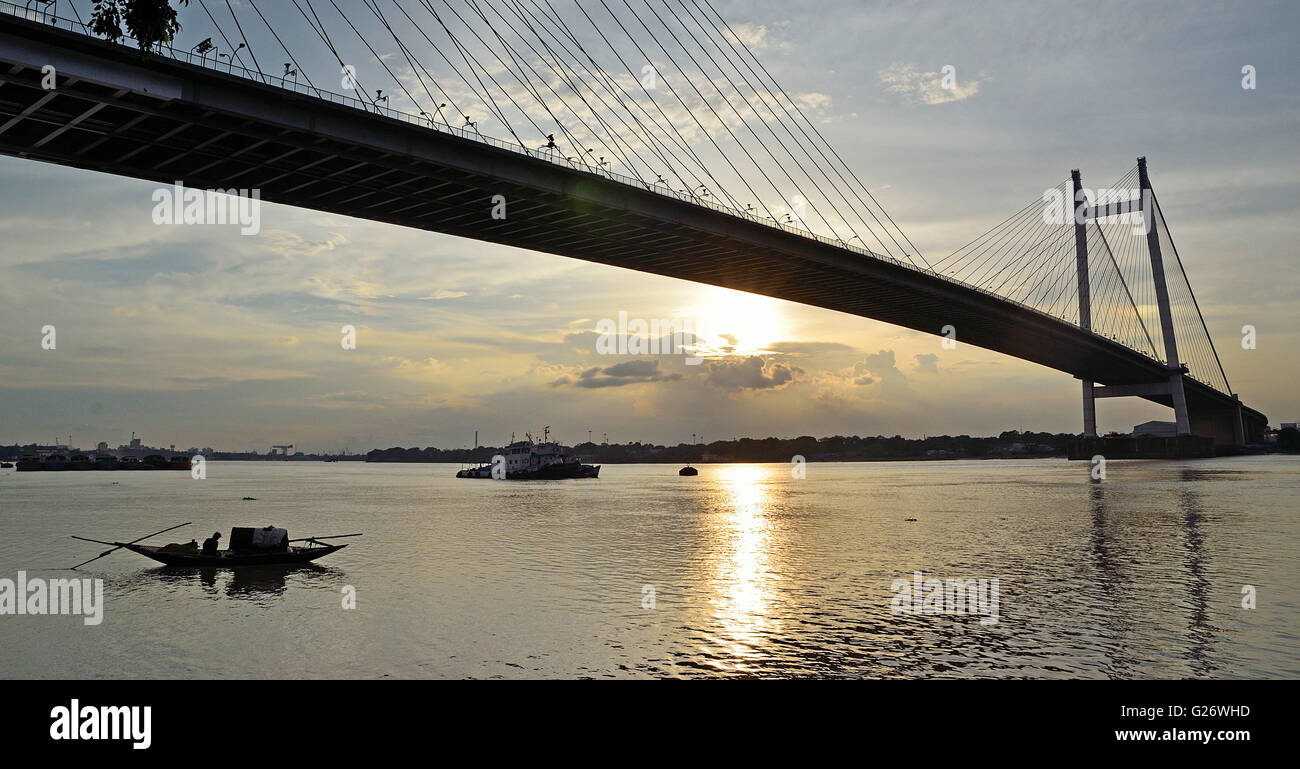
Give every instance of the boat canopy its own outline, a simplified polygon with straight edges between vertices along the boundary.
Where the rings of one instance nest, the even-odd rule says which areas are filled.
[[[235,553],[254,552],[273,550],[285,550],[288,545],[288,534],[287,529],[268,526],[263,528],[232,527],[229,545],[230,550]]]

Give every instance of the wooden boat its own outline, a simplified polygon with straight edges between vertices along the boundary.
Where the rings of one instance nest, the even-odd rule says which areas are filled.
[[[236,553],[229,550],[218,550],[216,555],[167,550],[157,546],[120,543],[112,543],[169,566],[230,568],[250,566],[305,564],[343,548],[347,544],[333,544],[321,543],[303,548],[291,547],[282,552],[252,552]]]
[[[187,522],[128,542],[102,541],[73,535],[74,539],[114,546],[96,557],[77,565],[74,569],[110,554],[116,550],[124,548],[169,566],[215,568],[233,568],[249,566],[291,565],[306,564],[344,548],[347,544],[334,544],[323,540],[358,536],[362,534],[335,535],[289,540],[285,530],[268,527],[262,530],[236,527],[231,530],[230,549],[204,553],[194,544],[186,546],[174,544],[163,546],[139,544],[142,540],[191,524]],[[274,544],[260,544],[253,536],[259,531],[264,534],[269,532],[276,533]],[[309,543],[305,546],[295,547],[297,542]]]

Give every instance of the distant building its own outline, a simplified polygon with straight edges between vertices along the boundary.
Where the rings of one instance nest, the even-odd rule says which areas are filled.
[[[1284,422],[1280,424],[1280,429],[1285,429],[1289,428],[1293,429],[1297,429],[1297,422]]]
[[[1177,426],[1175,422],[1159,421],[1149,421],[1134,426],[1132,432],[1133,437],[1144,436],[1167,437],[1173,437],[1177,435]]]

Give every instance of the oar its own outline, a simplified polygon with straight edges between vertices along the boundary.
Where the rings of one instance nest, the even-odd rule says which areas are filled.
[[[75,570],[86,564],[103,557],[127,545],[134,544],[150,537],[176,529],[192,523],[193,522],[186,522],[139,538],[130,542],[124,543],[112,543],[89,539],[72,535],[72,538],[87,541],[97,542],[103,544],[115,544],[116,546],[102,553],[94,558],[88,560],[71,568]]]
[[[358,533],[357,534],[337,535],[328,535],[297,539],[288,540],[289,542],[304,541],[314,541],[322,539],[339,538],[361,536],[364,534]]]

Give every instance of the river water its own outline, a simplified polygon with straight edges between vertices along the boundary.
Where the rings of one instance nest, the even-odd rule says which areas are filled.
[[[450,465],[287,462],[209,462],[203,481],[181,472],[0,473],[0,578],[65,578],[77,572],[55,570],[90,558],[105,548],[69,538],[131,539],[179,522],[195,523],[149,542],[187,541],[238,526],[282,525],[295,537],[365,532],[314,568],[173,571],[124,549],[81,569],[80,577],[103,580],[103,622],[89,627],[77,616],[0,615],[0,661],[6,678],[237,678],[820,677],[1247,678],[1300,676],[1299,458],[1275,456],[1185,461],[1111,461],[1104,482],[1090,482],[1088,465],[1059,459],[809,464],[802,479],[785,464],[701,465],[699,477],[678,477],[675,465],[607,465],[598,481],[512,482],[456,479]],[[985,613],[897,613],[899,595],[919,570],[922,580],[986,580]],[[1243,608],[1243,590],[1253,594],[1256,608]]]

